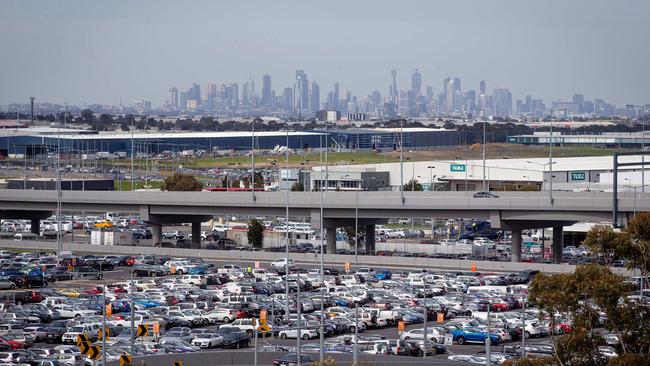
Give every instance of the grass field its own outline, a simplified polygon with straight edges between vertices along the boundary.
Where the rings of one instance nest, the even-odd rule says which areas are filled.
[[[346,165],[388,163],[399,162],[399,152],[382,152],[361,151],[357,152],[329,152],[328,157],[329,165]],[[404,161],[455,160],[465,160],[480,159],[482,155],[481,147],[464,146],[455,149],[432,151],[404,151]],[[531,158],[548,156],[548,146],[530,146],[506,144],[489,144],[486,149],[486,158]],[[203,158],[184,158],[175,162],[189,168],[205,169],[210,168],[246,168],[251,166],[251,156],[237,156],[233,157]],[[553,150],[553,157],[607,156],[611,155],[615,152],[625,152],[634,150],[622,149],[604,149],[593,147],[555,146]],[[289,156],[289,166],[294,167],[310,167],[320,165],[321,153],[310,153],[312,154],[293,155]],[[270,167],[277,164],[285,166],[287,158],[283,155],[255,155],[255,165],[261,167]]]

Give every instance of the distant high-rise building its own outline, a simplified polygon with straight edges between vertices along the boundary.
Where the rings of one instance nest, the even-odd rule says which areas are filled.
[[[594,103],[591,101],[584,101],[583,106],[583,112],[589,114],[593,114],[594,112]]]
[[[311,93],[310,110],[315,112],[316,111],[320,110],[320,88],[318,83],[316,82],[312,82],[311,87]]]
[[[178,89],[175,87],[171,87],[173,88],[169,89],[170,97],[170,101],[169,99],[170,106],[174,108],[174,109],[178,109],[179,107],[179,100]]]
[[[187,110],[187,100],[188,100],[187,96],[187,92],[180,92],[179,95],[179,110],[183,111]]]
[[[137,114],[142,115],[149,113],[151,110],[151,101],[140,100],[138,101],[134,101],[133,106],[133,107],[136,111]]]
[[[509,117],[512,113],[512,95],[509,89],[495,89],[493,94],[494,96],[494,115],[498,117]]]
[[[199,85],[195,83],[194,82],[192,86],[187,92],[187,99],[190,100],[195,101],[197,106],[198,104],[199,106],[201,99],[201,90]]]
[[[422,81],[422,77],[420,72],[416,68],[412,75],[411,85],[411,89],[417,100],[421,95]]]
[[[449,113],[456,112],[462,112],[462,101],[463,97],[461,91],[461,80],[457,77],[452,78],[445,78],[446,111]]]
[[[334,85],[333,105],[331,105],[331,109],[336,110],[340,110],[340,105],[339,107],[340,101],[340,87],[338,82],[337,81]]]
[[[284,110],[288,112],[293,112],[294,108],[293,101],[293,89],[290,87],[288,87],[284,89],[282,96],[283,103],[282,104]]]
[[[267,74],[266,73],[263,77],[262,96],[261,102],[262,106],[266,106],[267,107],[271,106],[272,102],[272,84],[271,75]]]
[[[486,94],[486,82],[482,80],[480,81],[479,90],[479,94]]]
[[[297,110],[302,111],[309,111],[309,90],[308,92],[309,85],[306,73],[302,70],[296,70],[296,85],[297,89],[296,100],[297,105],[296,106]]]
[[[222,86],[221,98],[224,105],[230,109],[235,110],[239,108],[239,102],[238,83],[232,83],[228,84]]]
[[[254,85],[254,81],[252,80],[248,80],[243,84],[242,91],[242,105],[245,106],[255,106],[256,104],[255,90]]]
[[[214,103],[217,96],[217,85],[213,83],[209,83],[204,86],[201,105],[202,103],[204,111],[214,111]]]
[[[580,94],[574,94],[572,98],[573,103],[575,103],[578,107],[578,112],[580,113],[584,113],[584,95]]]
[[[390,94],[391,102],[395,104],[396,106],[398,103],[398,98],[399,98],[397,86],[396,77],[396,70],[391,70],[391,87]]]
[[[473,110],[471,109],[476,109],[477,105],[477,94],[475,90],[469,90],[464,94],[465,110],[468,111]]]

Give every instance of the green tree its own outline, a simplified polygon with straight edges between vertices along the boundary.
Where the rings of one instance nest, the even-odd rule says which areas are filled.
[[[420,183],[416,180],[411,179],[410,181],[405,184],[404,183],[403,190],[406,191],[422,191],[423,189],[422,184]]]
[[[304,186],[301,182],[297,182],[293,184],[291,188],[291,191],[304,191]]]
[[[184,173],[174,173],[172,176],[165,178],[162,187],[162,191],[201,191],[203,188],[203,184],[197,180],[194,176]]]
[[[256,219],[252,219],[248,224],[248,228],[247,237],[249,245],[259,248],[261,248],[263,244],[264,234],[264,226],[261,221]]]

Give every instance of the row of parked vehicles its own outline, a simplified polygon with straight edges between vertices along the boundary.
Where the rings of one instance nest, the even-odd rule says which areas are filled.
[[[301,268],[291,260],[277,260],[267,268],[240,268],[235,265],[218,266],[196,258],[175,258],[156,256],[68,256],[58,264],[55,256],[47,253],[24,253],[2,252],[3,263],[20,271],[51,265],[44,272],[46,278],[51,271],[71,276],[55,280],[66,281],[82,268],[88,268],[93,273],[84,284],[73,287],[38,289],[29,301],[5,300],[0,310],[0,362],[18,363],[28,360],[34,364],[48,365],[48,360],[67,365],[90,364],[80,353],[75,344],[78,335],[84,333],[98,346],[103,312],[110,304],[110,314],[106,320],[110,336],[107,342],[108,360],[115,360],[124,352],[130,352],[131,324],[148,326],[149,335],[137,338],[134,355],[195,352],[211,348],[236,348],[249,347],[255,334],[262,338],[260,351],[287,352],[280,364],[292,364],[291,355],[298,357],[297,349],[274,344],[271,339],[302,339],[301,357],[319,352],[318,338],[322,332],[326,339],[324,352],[351,352],[356,343],[362,353],[411,356],[433,355],[448,352],[443,340],[450,335],[454,344],[483,343],[489,338],[494,345],[507,344],[522,337],[536,339],[572,331],[570,319],[557,319],[555,326],[526,299],[527,284],[537,272],[531,271],[508,274],[490,274],[474,272],[389,271],[362,267],[346,273],[328,265],[321,274],[318,268]],[[105,270],[124,267],[134,275],[99,284],[95,282]],[[408,328],[397,338],[367,334],[370,329],[396,327],[402,323]],[[259,332],[255,319],[259,319],[263,312],[267,315],[268,332]],[[503,352],[502,360],[513,358],[513,353]],[[421,325],[427,319],[427,329]],[[488,320],[491,331],[487,332]]]

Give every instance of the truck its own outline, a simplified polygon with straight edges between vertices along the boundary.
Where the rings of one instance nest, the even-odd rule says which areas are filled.
[[[134,245],[133,233],[129,231],[114,231],[93,230],[91,233],[91,245]]]

